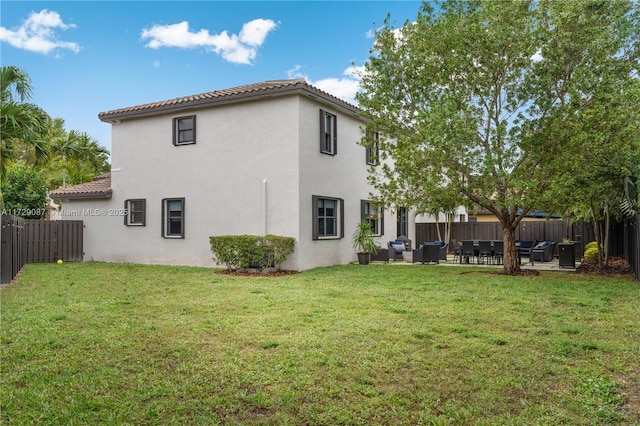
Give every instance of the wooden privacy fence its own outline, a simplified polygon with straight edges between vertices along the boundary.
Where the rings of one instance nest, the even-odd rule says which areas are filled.
[[[624,221],[624,255],[634,272],[636,279],[640,281],[640,213],[635,216]]]
[[[526,241],[539,240],[551,240],[559,243],[565,238],[580,242],[576,247],[576,254],[581,256],[585,244],[595,240],[592,224],[584,222],[569,224],[565,221],[527,221],[521,223],[516,230],[516,239]],[[609,255],[624,256],[636,273],[636,277],[640,280],[640,214],[621,222],[612,224],[609,230]],[[463,223],[452,223],[451,238],[458,241],[467,240],[498,240],[503,239],[501,226],[499,222],[465,222]],[[435,223],[416,223],[416,246],[426,241],[436,241],[438,237]],[[441,235],[444,239],[444,225],[440,224]]]
[[[549,240],[560,242],[565,238],[586,243],[595,240],[593,230],[590,224],[582,222],[568,225],[566,221],[526,221],[520,223],[515,232],[516,239],[527,241],[539,240],[537,241]],[[451,229],[451,239],[461,240],[503,240],[502,225],[498,222],[453,222]],[[416,223],[416,245],[428,241],[435,241],[439,239],[435,223]],[[444,238],[444,224],[439,224],[442,237]]]
[[[43,263],[54,262],[60,259],[64,261],[83,261],[83,221],[56,221],[25,219],[9,215],[2,215],[0,241],[0,283],[7,283],[11,281],[26,263]]]
[[[26,252],[24,244],[25,243],[24,232],[24,219],[15,216],[7,215],[2,215],[0,222],[0,284],[9,283],[17,274],[21,270],[25,263]]]

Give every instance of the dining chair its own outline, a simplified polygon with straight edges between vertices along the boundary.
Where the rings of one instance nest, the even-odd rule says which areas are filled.
[[[502,240],[497,240],[493,242],[493,257],[497,264],[501,264],[503,263],[504,253],[504,241]]]
[[[462,263],[462,248],[461,246],[456,239],[452,239],[451,241],[451,245],[454,257],[454,262],[459,261]]]
[[[492,255],[491,241],[487,240],[480,240],[478,243],[478,263],[482,262],[482,263],[486,262],[490,263]]]
[[[469,259],[471,258],[475,258],[475,251],[474,244],[472,240],[464,240],[466,241],[462,241],[462,249],[461,264],[462,262],[462,257],[464,257],[466,261],[466,263],[470,263]]]

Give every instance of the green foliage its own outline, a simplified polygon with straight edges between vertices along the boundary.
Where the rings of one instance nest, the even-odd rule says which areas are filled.
[[[74,185],[92,180],[96,175],[109,170],[108,161],[109,151],[102,147],[92,138],[87,135],[76,130],[65,131],[64,126],[64,120],[54,119],[52,131],[48,138],[48,143],[51,154],[48,166],[50,179],[50,187]]]
[[[0,182],[4,180],[5,171],[17,157],[16,143],[22,142],[34,148],[41,157],[42,155],[41,146],[37,143],[48,130],[50,125],[50,118],[46,112],[36,105],[25,102],[31,98],[33,92],[29,76],[22,70],[14,66],[1,66],[0,71]]]
[[[585,251],[589,249],[591,249],[595,248],[597,251],[598,247],[598,243],[596,241],[592,241],[585,245]]]
[[[46,211],[47,190],[45,183],[43,174],[31,167],[26,166],[24,163],[16,163],[9,168],[5,181],[2,183],[2,194],[4,205],[3,210],[11,214],[28,219],[37,219],[43,217]]]
[[[367,221],[361,221],[356,228],[352,237],[352,243],[354,248],[357,252],[364,253],[376,254],[378,251],[378,247],[376,241],[375,241],[373,232],[371,228],[371,224]]]
[[[14,66],[0,67],[0,182],[4,180],[5,170],[19,158],[27,164],[45,172],[47,188],[52,189],[61,186],[68,186],[90,181],[99,174],[109,170],[109,151],[98,144],[96,140],[83,133],[73,130],[67,132],[64,128],[64,120],[59,118],[51,119],[47,113],[36,105],[24,102],[31,97],[33,92],[28,74]]]
[[[584,260],[589,263],[597,263],[599,260],[599,251],[596,245],[595,247],[591,247],[586,249],[584,253]]]
[[[219,263],[226,265],[227,269],[232,270],[254,268],[261,270],[274,266],[278,268],[294,250],[295,246],[295,239],[291,237],[278,236],[274,235],[261,236],[249,235],[228,235],[224,236],[211,236],[210,239],[211,250],[214,256],[214,260]]]
[[[599,263],[600,259],[603,249],[602,245],[599,245],[596,241],[592,241],[585,245],[584,257],[585,261],[591,263]]]
[[[366,65],[357,99],[367,120],[366,133],[380,133],[378,142],[382,164],[370,173],[370,181],[386,203],[419,208],[461,195],[471,203],[496,214],[508,237],[525,215],[534,208],[565,213],[573,205],[583,210],[612,191],[640,157],[640,60],[640,5],[630,1],[593,2],[539,1],[444,1],[435,9],[426,1],[416,19],[394,29],[389,18],[377,32],[373,51]],[[517,259],[505,257],[505,271],[518,270]]]

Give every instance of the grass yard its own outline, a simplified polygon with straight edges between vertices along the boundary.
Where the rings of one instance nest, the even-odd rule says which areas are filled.
[[[170,424],[387,425],[549,425],[640,424],[640,285],[631,278],[583,276],[564,272],[542,272],[540,276],[508,277],[458,267],[373,265],[323,268],[281,277],[241,277],[217,274],[212,269],[93,263],[28,265],[15,284],[1,288],[1,423],[6,424],[166,425]]]

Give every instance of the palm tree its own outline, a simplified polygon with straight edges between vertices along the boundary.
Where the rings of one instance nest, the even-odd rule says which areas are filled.
[[[20,69],[14,66],[2,66],[0,70],[0,182],[4,179],[5,171],[9,163],[14,160],[17,154],[16,143],[21,141],[35,150],[36,158],[41,159],[46,157],[45,145],[41,143],[43,135],[47,133],[51,120],[47,113],[35,104],[24,102],[31,98],[33,90],[28,75]]]
[[[76,130],[71,130],[67,133],[61,126],[65,123],[60,119],[56,119],[50,135],[49,148],[50,157],[52,161],[60,161],[62,176],[62,186],[66,187],[69,182],[70,172],[74,173],[73,179],[71,179],[71,184],[75,184],[90,180],[96,175],[108,170],[108,161],[109,151],[105,148],[100,146],[95,139],[91,138],[87,133],[82,133]]]

